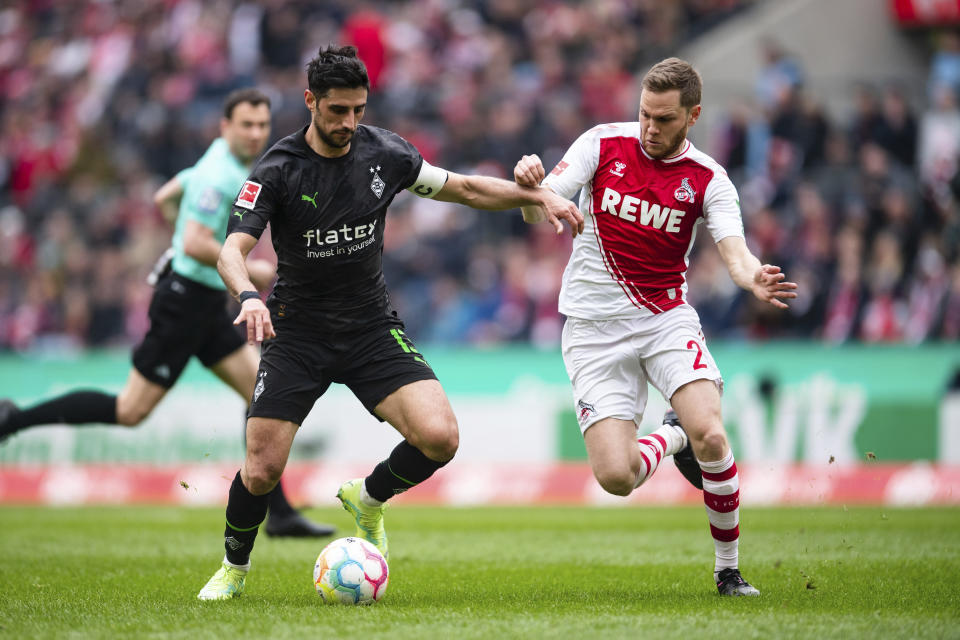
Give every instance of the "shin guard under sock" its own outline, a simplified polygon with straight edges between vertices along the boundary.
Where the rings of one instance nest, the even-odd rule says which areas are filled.
[[[258,496],[251,494],[243,484],[239,470],[230,488],[228,503],[226,510],[226,525],[224,539],[227,560],[234,565],[245,565],[248,561],[258,532],[258,528],[265,518],[269,501],[268,494]]]

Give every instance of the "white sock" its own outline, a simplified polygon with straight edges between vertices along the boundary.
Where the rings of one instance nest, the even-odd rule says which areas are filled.
[[[703,497],[712,535],[715,545],[715,580],[720,570],[738,567],[739,517],[739,480],[738,471],[731,450],[725,458],[719,461],[709,462],[700,461],[703,478]]]
[[[361,482],[360,497],[361,502],[368,506],[375,507],[379,507],[385,503],[376,499],[369,495],[366,488],[365,481]]]
[[[687,437],[681,428],[668,424],[663,424],[653,432],[638,439],[642,465],[637,478],[635,488],[640,486],[653,475],[663,457],[674,454],[687,445]]]
[[[225,554],[223,561],[223,563],[230,567],[246,572],[248,572],[250,568],[251,564],[249,560],[246,564],[242,565],[232,564],[234,563],[229,562]]]

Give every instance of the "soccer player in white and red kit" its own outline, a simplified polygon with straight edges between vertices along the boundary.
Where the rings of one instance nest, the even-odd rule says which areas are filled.
[[[688,480],[702,490],[716,552],[714,576],[720,595],[759,595],[740,575],[738,563],[739,515],[739,479],[721,417],[722,377],[705,343],[697,313],[686,301],[688,256],[702,222],[714,240],[734,282],[763,301],[785,309],[784,299],[795,298],[796,284],[788,282],[778,266],[762,265],[745,244],[737,191],[721,166],[686,140],[687,129],[700,117],[701,78],[686,61],[671,57],[653,66],[643,79],[638,121],[598,125],[579,137],[547,177],[538,156],[524,156],[514,169],[515,179],[521,185],[543,184],[568,199],[580,191],[579,205],[585,221],[584,233],[576,237],[563,277],[558,309],[567,316],[562,337],[562,353],[573,388],[577,415],[595,478],[608,493],[627,496],[651,476],[664,456],[671,455]],[[673,409],[658,430],[637,440],[637,428],[646,406],[648,381],[668,399]],[[538,222],[542,215],[536,207],[522,209],[526,222]]]

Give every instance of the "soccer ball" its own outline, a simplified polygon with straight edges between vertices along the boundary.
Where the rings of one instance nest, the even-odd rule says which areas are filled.
[[[387,588],[389,572],[386,560],[376,547],[367,541],[356,537],[347,537],[335,540],[327,545],[320,553],[316,561],[313,574],[316,590],[326,604],[371,604],[381,599]]]

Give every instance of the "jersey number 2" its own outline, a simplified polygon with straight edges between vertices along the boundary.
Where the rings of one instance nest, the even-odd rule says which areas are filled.
[[[695,370],[708,368],[708,366],[701,362],[702,354],[702,350],[700,345],[694,340],[690,340],[687,344],[687,349],[691,350],[695,348],[697,350],[697,354],[694,362],[693,369]]]

